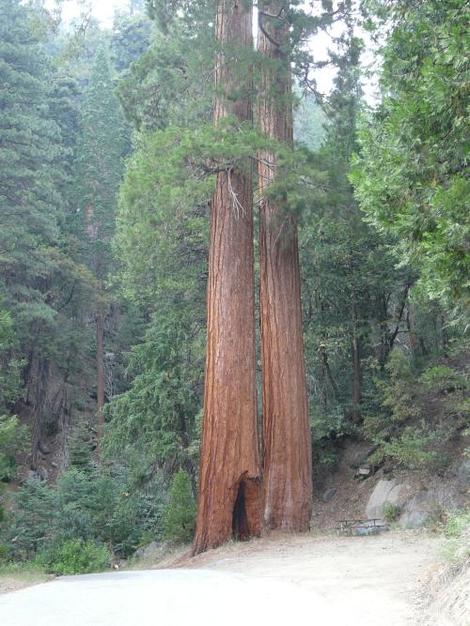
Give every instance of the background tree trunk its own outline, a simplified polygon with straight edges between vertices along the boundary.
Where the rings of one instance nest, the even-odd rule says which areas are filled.
[[[260,207],[260,295],[263,386],[264,452],[264,512],[265,522],[269,528],[302,531],[309,529],[312,508],[312,459],[304,360],[297,229],[296,218],[279,202],[264,197]],[[259,108],[259,126],[261,131],[270,138],[292,145],[293,141],[290,58],[289,47],[289,24],[286,18],[289,3],[273,0],[262,3],[260,9],[259,50],[262,56]],[[262,194],[276,175],[276,155],[263,151],[259,161],[259,184]]]
[[[98,447],[103,436],[104,426],[104,414],[103,412],[105,400],[105,385],[104,362],[104,313],[99,305],[96,315],[96,358],[97,380],[97,433]]]
[[[362,369],[361,360],[360,339],[358,329],[358,320],[356,299],[356,295],[353,291],[352,297],[351,314],[352,334],[351,343],[352,377],[352,405],[351,418],[353,422],[357,424],[361,421],[362,382]]]
[[[253,246],[252,177],[248,163],[246,171],[230,170],[218,174],[212,205],[207,307],[207,346],[204,403],[204,415],[199,483],[198,511],[193,549],[194,554],[219,545],[233,536],[243,539],[261,533],[260,473],[258,451],[255,366],[255,336]],[[251,77],[242,54],[252,48],[252,9],[246,1],[220,0],[217,7],[216,34],[220,47],[216,61],[216,96],[214,114],[215,124],[228,115],[234,115],[241,121],[252,120]]]

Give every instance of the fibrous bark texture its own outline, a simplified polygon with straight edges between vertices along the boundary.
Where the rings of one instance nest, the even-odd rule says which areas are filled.
[[[218,174],[212,205],[207,306],[207,348],[205,378],[204,413],[199,482],[198,510],[193,552],[197,553],[219,545],[233,536],[243,539],[259,534],[261,530],[260,472],[258,450],[255,368],[255,342],[253,244],[252,178],[248,164],[245,170],[232,169]],[[247,1],[220,0],[217,7],[216,32],[219,48],[216,63],[216,97],[213,122],[217,125],[224,116],[233,115],[242,121],[252,120],[251,84],[250,72],[242,67],[246,60],[243,53],[252,48],[252,10]]]
[[[259,184],[263,198],[260,208],[260,298],[263,387],[264,461],[264,519],[268,528],[301,531],[308,530],[312,509],[312,462],[304,361],[297,230],[296,218],[287,211],[285,199],[273,199],[263,193],[277,175],[276,154],[264,152],[259,155]],[[293,143],[290,57],[289,50],[289,25],[286,17],[287,3],[276,0],[261,3],[258,46],[261,56],[261,82],[259,98],[259,128],[267,136],[289,145]]]

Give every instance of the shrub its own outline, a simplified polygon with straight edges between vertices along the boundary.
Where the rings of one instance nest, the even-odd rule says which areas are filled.
[[[108,568],[110,564],[110,553],[105,545],[78,539],[72,539],[56,545],[49,549],[42,552],[38,555],[38,562],[45,567],[47,573],[51,573],[61,575],[69,575],[102,571]]]
[[[318,412],[313,408],[311,419],[311,423],[312,441],[315,458],[315,464],[331,470],[338,463],[338,451],[341,441],[347,437],[356,434],[356,428],[346,416],[341,407],[337,406],[326,412]]]
[[[421,426],[408,426],[403,429],[400,435],[388,442],[384,442],[382,448],[384,456],[394,460],[402,466],[414,469],[417,468],[426,468],[438,470],[445,466],[448,460],[447,456],[435,449],[439,441],[439,432],[426,432]]]
[[[383,517],[386,522],[391,523],[397,521],[401,514],[401,507],[397,505],[390,502],[385,502],[383,509]]]
[[[12,479],[15,474],[16,469],[15,454],[24,447],[27,436],[27,431],[26,427],[19,424],[17,417],[13,416],[9,417],[0,415],[0,481]]]
[[[5,541],[10,547],[11,557],[18,560],[28,560],[34,557],[37,551],[41,549],[53,533],[55,509],[54,491],[46,483],[36,479],[30,479],[14,494],[14,511],[9,515],[8,524],[2,534]]]
[[[442,393],[451,393],[457,390],[465,390],[468,388],[468,384],[463,375],[462,375],[454,369],[450,367],[442,365],[435,365],[437,366],[428,367],[421,375],[420,380],[428,391]]]
[[[451,514],[448,519],[445,529],[445,533],[446,537],[451,538],[457,538],[461,537],[464,533],[470,529],[470,511],[466,511],[455,514]],[[469,549],[470,551],[470,544]]]
[[[400,350],[396,348],[391,354],[386,367],[386,379],[377,381],[377,386],[381,394],[382,410],[364,418],[364,433],[379,445],[370,460],[375,465],[389,459],[405,467],[414,469],[423,468],[438,472],[442,471],[450,460],[446,447],[448,442],[459,433],[468,421],[470,405],[466,390],[467,385],[463,376],[455,369],[439,364],[428,367],[419,375],[410,359]]]
[[[169,494],[169,501],[164,513],[163,523],[164,533],[164,539],[178,543],[190,542],[193,534],[195,522],[195,504],[189,476],[185,471],[181,470],[177,472],[173,478]]]
[[[453,566],[459,568],[470,561],[470,510],[452,514],[449,517],[444,531],[447,538],[447,543],[445,550],[447,557],[451,562]]]
[[[10,557],[20,561],[33,559],[38,552],[43,552],[48,545],[57,545],[73,540],[109,545],[113,552],[121,556],[129,556],[141,542],[143,534],[154,537],[162,534],[162,512],[165,505],[165,487],[159,473],[137,488],[124,469],[115,467],[110,470],[89,467],[85,470],[72,467],[59,478],[55,486],[51,486],[42,481],[35,479],[26,481],[13,495],[13,508],[6,523],[0,527],[0,540],[10,547]]]
[[[155,508],[148,507],[147,496],[143,489],[137,490],[130,487],[125,474],[121,474],[117,471],[112,474],[101,471],[97,469],[84,471],[76,468],[71,468],[59,479],[55,492],[57,502],[56,506],[55,521],[56,535],[65,540],[78,538],[87,541],[91,540],[112,545],[113,551],[125,556],[133,552],[140,541],[141,534],[155,523]],[[153,503],[158,502],[159,494],[152,491]]]
[[[8,558],[9,551],[6,545],[4,545],[0,543],[0,564],[7,562]]]

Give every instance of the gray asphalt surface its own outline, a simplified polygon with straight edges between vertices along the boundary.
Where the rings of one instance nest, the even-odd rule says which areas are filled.
[[[197,570],[162,570],[110,573],[61,578],[50,582],[0,596],[0,626],[258,626],[292,626],[299,623],[332,626],[353,626],[357,623],[340,616],[340,607],[330,607],[320,595],[299,589],[292,584],[254,578],[236,574],[201,569]]]

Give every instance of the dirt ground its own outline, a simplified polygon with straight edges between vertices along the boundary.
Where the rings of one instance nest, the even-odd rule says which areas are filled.
[[[359,624],[363,626],[416,626],[422,623],[423,611],[422,598],[430,573],[439,561],[442,538],[422,532],[412,531],[392,531],[369,537],[339,537],[332,534],[289,535],[278,534],[245,543],[231,543],[193,558],[186,553],[171,556],[164,561],[153,565],[152,569],[179,568],[194,570],[206,570],[240,576],[254,584],[270,585],[274,588],[281,583],[288,589],[311,597],[311,603],[312,619],[315,615],[315,604],[322,601],[323,605],[339,609],[349,617],[343,624]],[[41,581],[4,577],[0,577],[0,592],[14,591]],[[445,614],[425,623],[434,626],[455,626]]]
[[[31,573],[8,574],[4,574],[0,573],[0,594],[10,593],[11,592],[20,590],[30,586],[44,582],[53,578],[52,576],[48,576],[44,574],[35,573]]]
[[[21,581],[14,577],[8,576],[0,576],[0,594],[7,593],[21,589],[31,585],[31,582]]]
[[[188,568],[199,568],[223,571],[275,582],[289,583],[303,591],[318,595],[333,606],[340,604],[350,617],[350,623],[365,626],[415,626],[419,621],[420,608],[417,601],[428,571],[438,559],[441,539],[428,534],[412,532],[387,532],[378,536],[364,537],[338,537],[330,535],[289,536],[277,535],[243,544],[230,544],[219,549],[210,551],[193,559],[182,557],[172,566]],[[312,601],[312,618],[315,610]]]

